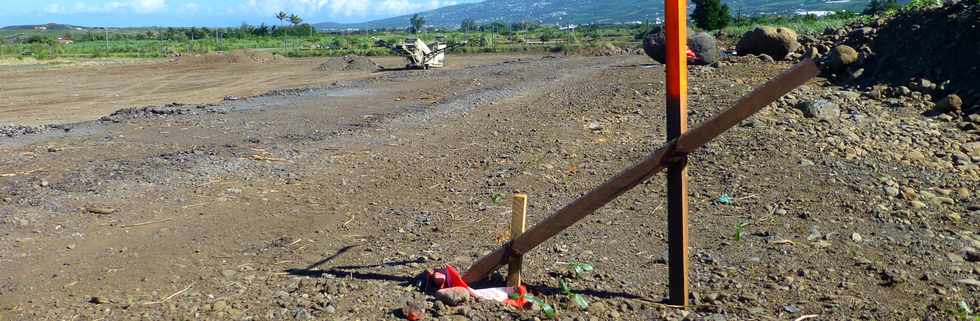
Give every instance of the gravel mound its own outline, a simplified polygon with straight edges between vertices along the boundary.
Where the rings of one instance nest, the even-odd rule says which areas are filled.
[[[37,134],[45,132],[51,129],[47,126],[34,126],[12,125],[0,125],[0,137],[14,137],[26,135]]]
[[[219,52],[203,54],[181,56],[176,58],[175,62],[181,64],[227,64],[231,63],[238,64],[257,64],[274,63],[280,61],[280,57],[268,52],[260,52],[252,50],[237,50],[229,52]]]
[[[372,60],[368,58],[359,56],[345,56],[328,59],[329,60],[318,67],[319,71],[336,72],[372,72],[381,69],[381,66],[376,63]]]

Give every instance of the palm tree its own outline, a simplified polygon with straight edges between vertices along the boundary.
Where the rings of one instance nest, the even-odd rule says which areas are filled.
[[[277,12],[274,17],[279,20],[281,22],[280,26],[283,26],[284,23],[290,16],[286,13],[282,11]],[[283,44],[283,49],[287,48],[286,47],[287,41],[285,30],[283,30],[283,39],[284,37]]]
[[[297,15],[293,14],[292,13],[289,17],[289,20],[291,24],[292,24],[294,29],[292,30],[297,30],[298,25],[302,23],[303,21],[303,19]]]

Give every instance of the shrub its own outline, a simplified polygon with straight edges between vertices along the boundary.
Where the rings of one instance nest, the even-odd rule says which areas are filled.
[[[696,7],[692,15],[695,25],[700,28],[706,30],[716,30],[721,29],[729,25],[732,19],[728,5],[722,4],[720,0],[692,0]]]
[[[863,12],[863,14],[870,15],[874,15],[881,14],[889,12],[893,12],[901,7],[897,0],[871,0]]]

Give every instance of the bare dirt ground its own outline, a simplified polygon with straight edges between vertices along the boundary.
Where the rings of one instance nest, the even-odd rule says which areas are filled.
[[[76,67],[29,65],[0,66],[0,124],[42,125],[92,120],[122,108],[174,102],[186,104],[202,104],[220,102],[225,96],[254,96],[276,89],[329,84],[338,80],[371,77],[364,73],[335,73],[319,71],[318,67],[325,59],[288,59],[267,63],[200,64],[169,61],[87,65]],[[450,62],[449,68],[460,68],[471,64],[510,58],[506,55],[484,55],[480,56],[458,56]],[[377,63],[391,68],[403,66],[403,61],[395,57],[379,57]]]
[[[203,106],[165,106],[130,110],[44,134],[0,138],[0,312],[3,320],[395,320],[407,300],[429,306],[428,318],[443,320],[533,320],[543,315],[486,304],[449,308],[414,288],[416,274],[448,262],[463,267],[501,243],[509,221],[508,204],[493,196],[528,192],[532,224],[655,149],[664,141],[663,69],[640,56],[543,58],[539,56],[476,63],[467,67],[427,71],[394,71],[297,90],[278,90],[258,97]],[[692,285],[696,306],[687,312],[658,305],[666,292],[664,181],[659,175],[526,256],[526,280],[532,290],[558,303],[556,274],[566,272],[568,262],[590,262],[596,269],[570,286],[593,303],[587,312],[561,307],[562,320],[792,320],[805,315],[819,315],[815,320],[945,320],[959,301],[976,307],[980,213],[975,131],[960,130],[955,123],[924,117],[914,107],[898,108],[817,82],[798,90],[694,154],[691,160]],[[750,62],[692,69],[691,123],[702,121],[789,65]],[[832,98],[845,112],[839,120],[817,121],[790,107],[796,99]],[[727,193],[732,203],[717,201]]]

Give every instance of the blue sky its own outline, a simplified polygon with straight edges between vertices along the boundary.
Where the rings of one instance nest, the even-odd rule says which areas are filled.
[[[306,22],[359,22],[417,12],[455,4],[481,1],[477,0],[0,0],[3,5],[0,11],[0,26],[28,24],[63,23],[87,26],[236,26],[243,22],[254,24],[278,22],[271,15],[280,10],[300,15]]]

